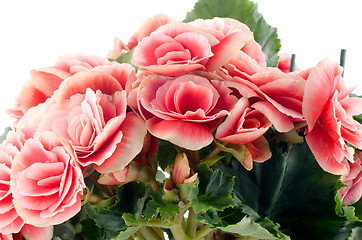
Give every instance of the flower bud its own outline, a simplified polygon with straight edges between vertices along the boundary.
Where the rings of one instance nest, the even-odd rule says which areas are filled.
[[[179,153],[176,157],[175,162],[172,168],[172,179],[175,185],[176,184],[180,184],[184,183],[185,180],[190,177],[191,168],[190,170],[188,159],[185,153]]]

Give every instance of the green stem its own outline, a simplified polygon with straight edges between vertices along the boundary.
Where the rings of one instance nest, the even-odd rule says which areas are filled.
[[[148,227],[140,227],[140,229],[138,231],[145,239],[150,240],[163,240],[152,228]]]
[[[189,209],[189,214],[187,219],[186,232],[191,238],[195,238],[195,236],[197,228],[197,222],[193,219],[198,216],[197,215],[192,208]]]
[[[137,232],[136,233],[137,236],[136,239],[144,240],[147,240],[139,231]],[[137,237],[138,237],[138,238],[137,239]]]
[[[175,225],[171,226],[169,228],[172,233],[175,240],[191,240],[191,239],[185,232],[182,226],[182,223],[185,210],[183,209],[181,209],[179,214],[175,215],[174,219],[176,223]]]
[[[176,224],[178,225],[175,225],[171,227],[170,228],[171,231],[175,240],[190,240],[193,238],[191,238],[188,236],[187,236],[182,227],[181,224]]]
[[[98,195],[92,194],[88,188],[87,188],[84,190],[85,194],[81,195],[81,199],[83,200],[82,203],[82,205],[84,205],[89,202],[95,204],[101,201],[107,199],[103,197]]]
[[[204,227],[197,231],[195,235],[195,238],[194,239],[196,240],[204,238],[205,236],[213,231],[213,229],[208,228],[210,227],[205,226]]]
[[[221,150],[219,147],[215,146],[215,148],[203,159],[206,160],[207,160],[217,156],[220,152]]]

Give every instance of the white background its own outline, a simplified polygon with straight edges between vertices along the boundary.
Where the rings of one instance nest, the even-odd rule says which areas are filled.
[[[101,1],[83,0],[63,0],[59,1],[43,0],[22,1],[0,1],[0,132],[12,122],[5,114],[5,109],[13,105],[15,97],[29,76],[29,71],[34,68],[38,68],[53,65],[58,57],[65,54],[83,53],[106,56],[108,51],[113,45],[113,38],[117,36],[126,42],[145,19],[157,13],[165,13],[178,20],[183,20],[187,11],[192,10],[195,0],[127,0],[105,0]],[[347,49],[345,77],[348,86],[352,86],[361,82],[361,28],[362,20],[360,3],[356,0],[346,0],[342,1],[326,0],[258,0],[259,10],[270,25],[278,28],[278,33],[282,43],[282,51],[297,54],[296,60],[299,67],[304,68],[310,67],[326,57],[338,62],[341,47]],[[361,86],[355,92],[362,95]]]

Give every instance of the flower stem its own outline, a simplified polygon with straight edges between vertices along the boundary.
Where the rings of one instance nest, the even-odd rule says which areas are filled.
[[[181,225],[182,224],[179,224],[175,225],[171,227],[170,228],[171,231],[175,240],[190,240],[193,238],[188,237],[184,231]]]
[[[219,147],[215,146],[215,148],[203,159],[206,160],[207,160],[217,156],[220,152],[221,150]]]
[[[185,232],[182,226],[182,223],[185,210],[183,209],[181,209],[179,214],[175,215],[174,219],[176,223],[175,225],[171,226],[169,228],[172,233],[173,236],[175,240],[191,240],[191,239]]]
[[[197,223],[194,219],[197,215],[193,209],[194,208],[190,208],[189,210],[189,214],[187,219],[186,232],[188,235],[189,236],[193,239],[195,238],[195,236],[197,228]]]
[[[195,235],[195,238],[194,239],[196,240],[204,238],[205,236],[213,231],[213,229],[208,228],[210,227],[205,226],[204,227],[197,231]]]
[[[150,240],[163,240],[152,228],[148,227],[140,227],[140,229],[138,231],[145,239]]]
[[[87,188],[83,191],[85,191],[85,194],[81,195],[80,196],[83,201],[82,200],[82,205],[86,204],[86,203],[90,202],[95,204],[101,201],[107,199],[103,197],[98,195],[92,194],[88,188]]]

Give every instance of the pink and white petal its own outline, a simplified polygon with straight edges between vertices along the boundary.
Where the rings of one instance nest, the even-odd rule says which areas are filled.
[[[213,56],[213,54],[211,51],[211,47],[209,41],[202,35],[195,32],[185,32],[175,37],[175,40],[182,44],[182,46],[190,52],[191,56],[191,62],[195,63],[199,63],[200,62],[202,64],[206,62],[209,58]]]
[[[128,166],[125,167],[125,168],[119,171],[115,172],[106,173],[102,173],[97,181],[99,183],[105,185],[116,185],[121,184],[126,182],[126,178],[128,171]]]
[[[130,64],[124,63],[121,64],[117,62],[111,62],[111,63],[107,65],[95,66],[93,70],[105,72],[113,76],[121,85],[123,89],[127,89],[125,88],[126,86],[128,81],[134,82],[136,79],[136,75],[135,70]]]
[[[70,98],[73,94],[85,94],[88,87],[94,91],[100,90],[100,91],[105,94],[111,95],[118,91],[123,91],[121,84],[112,76],[107,73],[93,70],[86,70],[81,72],[77,73],[63,81],[60,87],[59,86],[59,91],[57,97],[57,101],[61,103],[65,100]]]
[[[150,35],[150,34],[161,26],[162,26],[168,23],[175,22],[176,20],[164,14],[157,14],[147,19],[140,27],[137,32],[137,40],[140,41],[144,38]]]
[[[270,150],[269,144],[265,137],[262,136],[252,142],[251,143],[245,144],[245,146],[247,149],[253,160],[254,161],[259,162],[263,162],[271,158],[272,154]]]
[[[303,115],[304,115],[310,131],[312,131],[314,126],[322,112],[327,101],[333,95],[336,88],[335,78],[334,71],[334,67],[332,63],[327,59],[318,63],[316,67],[312,69],[308,77],[305,87],[304,96],[302,105],[303,109]],[[318,96],[318,100],[317,102],[315,96]]]
[[[218,139],[224,141],[222,138],[232,135],[236,126],[236,125],[240,119],[245,117],[244,113],[246,109],[250,107],[248,100],[245,98],[241,98],[236,104],[230,114],[225,120],[217,129],[215,136]]]
[[[118,171],[124,169],[142,149],[143,145],[144,138],[147,132],[144,121],[135,114],[130,111],[127,115],[120,128],[120,131],[123,135],[120,143],[117,144],[116,148],[111,157],[107,158],[101,165],[94,165],[94,167],[98,172],[102,173],[106,173]],[[101,148],[98,152],[103,150]]]
[[[206,65],[206,69],[209,71],[215,70],[227,63],[241,49],[253,36],[250,31],[242,31],[238,29],[233,29],[235,30],[230,31],[220,43],[212,47],[212,51],[214,56],[210,58]]]
[[[347,98],[340,99],[339,102],[343,107],[343,108],[348,116],[352,116],[361,114],[362,110],[362,98],[356,97],[345,97]],[[339,94],[338,97],[339,99]]]
[[[351,205],[357,202],[361,199],[362,195],[362,173],[360,173],[358,178],[357,176],[356,178],[356,182],[352,183],[353,185],[348,187],[344,187],[339,190],[338,192],[341,197],[341,199],[343,203],[343,205]]]
[[[47,67],[49,68],[45,68],[34,70],[33,69],[30,73],[31,77],[31,81],[35,88],[39,90],[45,94],[47,96],[51,96],[56,89],[58,89],[59,86],[64,79],[71,76],[71,74],[67,72],[57,68],[53,67]]]
[[[22,112],[25,113],[26,111],[34,106],[38,105],[38,104],[46,101],[46,99],[50,96],[45,95],[42,91],[38,90],[31,82],[27,82],[22,89],[16,99]]]
[[[227,64],[226,66],[228,70],[232,70],[233,74],[235,74],[240,77],[244,77],[248,78],[254,74],[255,74],[262,71],[263,69],[256,61],[244,52],[240,51],[236,53],[236,54]]]
[[[344,158],[343,152],[338,144],[336,144],[336,140],[331,138],[323,129],[323,127],[318,124],[315,124],[313,131],[309,132],[306,136],[306,141],[309,147],[316,159],[318,163],[322,168],[324,170],[330,173],[337,175],[341,175],[345,174],[349,171],[344,164],[341,163]]]
[[[20,231],[24,224],[23,218],[19,217],[14,207],[11,210],[6,213],[2,214],[1,213],[0,226],[0,233],[5,234],[7,234],[16,233]]]
[[[179,75],[198,70],[203,70],[206,68],[201,64],[174,64],[172,65],[153,65],[145,67],[140,67],[139,70],[141,70],[151,72],[156,74],[168,76],[175,75]]]
[[[277,108],[270,103],[265,101],[261,101],[253,104],[252,107],[264,114],[269,120],[273,124],[277,131],[282,132],[287,132],[293,129],[294,125],[292,121],[284,114],[280,112]]]
[[[43,227],[37,227],[27,224],[25,224],[21,231],[22,236],[27,240],[51,240],[53,236],[53,226]]]
[[[154,117],[146,121],[147,127],[151,134],[161,139],[166,140],[181,147],[191,150],[198,150],[208,145],[213,141],[213,137],[209,128],[204,125],[191,122],[187,122],[180,120],[164,120]]]

